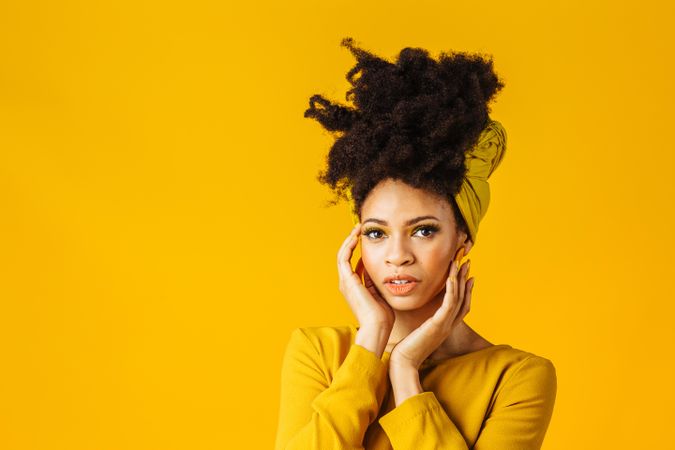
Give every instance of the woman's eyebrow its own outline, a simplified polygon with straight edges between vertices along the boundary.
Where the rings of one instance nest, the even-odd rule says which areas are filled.
[[[404,224],[407,226],[411,225],[423,220],[429,219],[433,219],[439,221],[441,221],[439,219],[434,216],[428,215],[424,216],[419,216],[409,220]],[[385,221],[380,219],[374,218],[368,218],[361,223],[364,224],[367,222],[374,222],[383,225],[387,225],[389,224]]]

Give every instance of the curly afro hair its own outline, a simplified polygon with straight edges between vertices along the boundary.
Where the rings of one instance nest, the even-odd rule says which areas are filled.
[[[362,205],[368,194],[379,182],[389,178],[400,180],[413,187],[427,190],[449,200],[453,208],[458,230],[470,233],[454,199],[460,188],[466,172],[465,152],[475,144],[481,132],[488,124],[490,110],[488,104],[504,84],[494,72],[491,58],[464,52],[441,53],[437,60],[431,58],[425,49],[407,47],[401,50],[394,64],[356,46],[352,37],[341,40],[341,46],[347,47],[358,61],[346,76],[352,87],[346,94],[346,100],[353,102],[353,106],[335,103],[318,94],[311,96],[304,117],[314,118],[336,138],[327,156],[327,170],[319,172],[318,181],[331,187],[337,198],[328,204],[335,205],[340,198],[353,199],[353,212],[360,217]]]

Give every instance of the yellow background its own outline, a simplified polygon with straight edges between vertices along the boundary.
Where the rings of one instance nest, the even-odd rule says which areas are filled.
[[[341,102],[349,85],[343,76],[356,62],[339,40],[350,35],[363,47],[391,60],[405,46],[425,47],[436,57],[440,51],[454,50],[489,53],[506,85],[492,105],[492,116],[507,128],[509,149],[492,179],[493,199],[471,256],[476,285],[468,323],[491,342],[508,344],[552,359],[558,372],[558,398],[544,449],[665,448],[672,444],[674,272],[673,77],[673,8],[666,2],[416,2],[124,2],[13,2],[2,2],[0,17],[0,440],[1,449],[272,449],[277,423],[280,362],[290,331],[297,326],[352,324],[354,317],[338,291],[335,253],[352,226],[346,205],[324,207],[332,193],[314,179],[333,139],[313,120],[302,118],[310,96],[318,92]]]

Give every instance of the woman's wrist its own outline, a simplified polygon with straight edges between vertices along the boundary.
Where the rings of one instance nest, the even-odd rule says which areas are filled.
[[[379,358],[381,358],[388,341],[391,329],[385,326],[380,325],[376,326],[360,326],[356,334],[354,342],[372,352]]]
[[[396,363],[392,364],[390,360],[389,374],[395,401],[395,406],[398,406],[410,397],[424,392],[423,387],[421,386],[418,369],[409,365],[397,365]]]

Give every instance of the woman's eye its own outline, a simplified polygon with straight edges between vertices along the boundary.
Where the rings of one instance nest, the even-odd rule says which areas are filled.
[[[372,229],[370,230],[366,230],[363,234],[363,235],[368,237],[371,239],[377,238],[375,237],[374,237],[370,234],[375,233],[381,233],[381,231],[380,230]]]
[[[421,232],[427,232],[419,235],[424,238],[430,237],[438,231],[438,228],[435,226],[422,226],[415,231],[415,235]],[[370,229],[363,232],[363,235],[371,239],[378,239],[383,236],[379,235],[373,236],[373,233],[382,233],[381,230],[374,229]]]
[[[431,233],[428,234],[424,234],[421,236],[425,237],[429,237],[435,233],[438,229],[434,226],[426,226],[418,228],[417,232],[423,231],[427,231]]]

